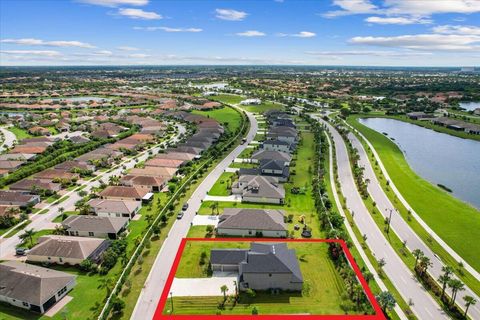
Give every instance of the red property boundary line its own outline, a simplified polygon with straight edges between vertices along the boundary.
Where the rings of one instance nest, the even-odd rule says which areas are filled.
[[[259,318],[263,320],[284,320],[305,319],[311,320],[315,319],[326,320],[337,320],[341,319],[356,320],[382,320],[386,319],[380,307],[349,250],[344,240],[336,239],[283,239],[261,238],[183,238],[180,245],[159,302],[154,315],[153,320],[185,320],[189,319],[200,320],[224,319],[233,320],[255,319]],[[375,311],[375,315],[166,315],[162,314],[164,308],[167,302],[170,290],[187,241],[220,242],[297,242],[313,243],[311,242],[332,243],[339,243],[349,263],[354,271],[364,290],[370,303]]]

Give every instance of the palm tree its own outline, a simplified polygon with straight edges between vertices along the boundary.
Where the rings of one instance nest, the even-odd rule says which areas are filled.
[[[7,210],[5,212],[7,216],[14,216],[20,213],[21,211],[19,207],[14,206],[7,208]]]
[[[103,277],[99,279],[99,282],[98,289],[106,289],[107,293],[107,296],[109,296],[111,292],[114,282],[112,278],[109,278]]]
[[[477,302],[477,301],[474,297],[470,296],[464,296],[463,299],[465,302],[465,306],[466,308],[464,314],[464,318],[467,318],[467,314],[468,310],[471,305],[475,305]]]
[[[395,307],[396,303],[395,299],[394,298],[391,293],[387,291],[383,291],[377,296],[377,300],[384,313],[386,313],[387,310],[391,310]]]
[[[23,234],[19,236],[22,240],[29,239],[30,243],[30,246],[33,246],[33,236],[34,236],[36,232],[35,233],[34,229],[28,229],[30,230],[25,230],[25,232]]]
[[[421,272],[421,276],[423,276],[423,274],[427,272],[428,268],[432,266],[433,265],[431,261],[430,262],[430,258],[426,256],[421,256],[419,264]]]
[[[368,285],[369,281],[373,280],[374,277],[372,273],[366,270],[363,272],[363,276],[365,280],[367,283]]]
[[[115,185],[113,186],[119,185],[120,181],[120,177],[115,175],[113,175],[109,177],[109,184],[111,185]]]
[[[153,215],[147,215],[145,218],[146,222],[147,220],[148,225],[151,225],[153,223],[154,219]]]
[[[445,273],[439,277],[438,280],[442,285],[442,291],[441,298],[443,301],[444,294],[449,281],[451,280],[451,275],[453,272],[453,268],[449,266],[443,266],[441,270]]]
[[[455,302],[457,292],[465,290],[464,286],[465,286],[460,280],[456,279],[452,279],[448,282],[448,286],[452,289],[452,294],[451,305],[453,306]]]
[[[226,294],[228,290],[228,287],[226,285],[222,285],[220,288],[220,289],[224,296],[224,304],[226,300]]]
[[[423,251],[419,249],[416,249],[412,251],[412,253],[415,257],[416,258],[415,262],[415,266],[416,268],[419,259],[423,256],[424,256],[424,255]]]

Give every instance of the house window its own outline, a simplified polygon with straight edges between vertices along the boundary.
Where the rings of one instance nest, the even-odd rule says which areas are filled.
[[[272,277],[272,275],[273,274],[269,273],[269,277]]]
[[[26,302],[22,302],[23,306],[28,307],[29,307],[29,304]]]
[[[252,233],[251,229],[250,231],[249,229],[248,234],[251,235]]]
[[[66,286],[64,287],[60,290],[58,291],[57,295],[60,296],[66,292],[67,291],[67,287]]]
[[[59,261],[62,262],[63,262],[63,260],[60,256]]]
[[[94,232],[89,232],[89,236],[94,236]]]

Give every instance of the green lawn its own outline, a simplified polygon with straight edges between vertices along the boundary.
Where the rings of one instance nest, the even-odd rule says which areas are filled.
[[[234,173],[228,172],[224,172],[209,191],[208,194],[214,196],[227,196],[231,194],[231,185],[236,179],[236,174]]]
[[[238,162],[234,162],[229,165],[230,168],[257,168],[258,166],[258,164],[254,163],[249,163],[247,162],[243,163]]]
[[[283,105],[277,103],[266,101],[267,102],[263,102],[259,105],[242,105],[241,108],[247,111],[255,113],[263,113],[269,110],[280,110],[284,108]]]
[[[356,120],[359,116],[349,118],[348,122],[362,133],[373,145],[380,157],[391,178],[405,199],[429,226],[476,270],[480,270],[480,247],[470,245],[478,240],[478,231],[480,227],[480,214],[478,210],[454,197],[420,177],[411,169],[397,145],[385,136],[361,124]]]
[[[23,247],[32,248],[36,243],[37,245],[38,239],[42,236],[49,235],[53,234],[54,230],[52,229],[43,229],[45,230],[36,231],[32,237],[32,241],[29,240],[31,239],[26,239],[21,242],[17,247]]]
[[[58,223],[62,223],[60,222],[64,221],[63,217],[65,214],[65,218],[71,215],[77,215],[80,213],[76,211],[65,211],[64,213],[56,217],[52,222]]]
[[[216,96],[212,96],[208,97],[212,100],[215,100],[220,102],[233,105],[238,103],[247,98],[237,95],[221,94]]]
[[[233,108],[229,107],[223,107],[223,108],[206,111],[202,111],[196,110],[192,111],[192,113],[207,116],[211,118],[215,119],[226,126],[230,132],[235,132],[241,125],[241,114]]]
[[[344,283],[328,255],[328,246],[323,243],[288,243],[288,247],[296,250],[297,258],[299,259],[300,267],[304,280],[304,288],[302,292],[294,293],[281,293],[277,295],[272,295],[267,292],[257,292],[255,297],[251,298],[242,293],[238,303],[234,306],[230,303],[226,304],[225,309],[221,310],[221,314],[251,314],[252,307],[256,306],[260,314],[344,314],[342,307],[343,301],[342,296],[346,290]],[[208,255],[206,261],[208,266],[209,253],[212,248],[249,248],[249,242],[237,242],[233,243],[227,242],[188,242],[183,253],[177,272],[175,277],[206,277],[205,267],[199,265],[201,251]],[[218,303],[222,301],[221,293],[219,288],[219,297],[174,297],[174,314],[216,314]],[[164,313],[168,313],[171,305],[169,299],[165,306]]]
[[[14,126],[13,127],[9,127],[8,130],[15,134],[16,137],[18,141],[20,141],[24,139],[34,137],[30,134],[29,134],[27,130]]]
[[[239,158],[251,158],[251,157],[255,150],[254,148],[246,148],[246,149],[242,151],[238,157]]]

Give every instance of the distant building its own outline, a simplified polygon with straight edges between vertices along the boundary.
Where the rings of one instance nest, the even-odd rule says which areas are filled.
[[[262,103],[261,99],[253,98],[249,99],[246,99],[240,102],[241,105],[260,105]]]

